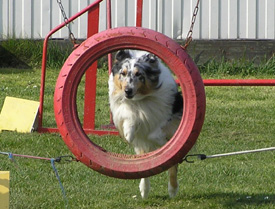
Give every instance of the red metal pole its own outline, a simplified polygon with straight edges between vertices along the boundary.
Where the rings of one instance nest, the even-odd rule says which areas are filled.
[[[46,69],[47,51],[47,49],[48,37],[47,37],[44,42],[42,58],[41,76],[40,93],[40,101],[38,113],[38,131],[42,128],[43,124],[43,115],[44,97],[45,87]]]
[[[107,0],[107,29],[111,29],[112,28],[111,15],[111,0]],[[108,71],[110,75],[111,73],[113,63],[112,59],[112,55],[110,52],[108,55]],[[105,127],[109,129],[109,128],[113,127],[114,128],[112,116],[111,112],[110,115],[110,125],[103,126],[103,128]]]
[[[107,29],[111,29],[112,28],[111,15],[111,0],[107,0]],[[112,54],[110,54],[112,53],[108,54],[108,64],[109,74],[111,73],[112,65]]]
[[[84,111],[84,115],[83,128],[85,129],[89,129],[94,130],[95,126],[95,121],[96,101],[96,84],[97,66],[97,62],[94,62],[89,68],[86,72],[85,77],[85,92]],[[97,33],[98,33],[99,19],[99,4],[94,7],[88,12],[88,20],[87,37],[89,37]]]
[[[107,0],[107,29],[108,29],[112,28],[111,15],[111,0]]]
[[[136,21],[136,25],[137,27],[141,27],[142,25],[142,12],[143,4],[143,0],[137,0],[137,6]]]

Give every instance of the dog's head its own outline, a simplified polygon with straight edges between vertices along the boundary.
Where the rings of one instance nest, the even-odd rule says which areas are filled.
[[[151,94],[156,89],[160,88],[161,84],[159,84],[159,76],[161,72],[159,68],[159,61],[157,57],[153,54],[143,51],[121,50],[117,52],[115,59],[115,63],[112,69],[113,79],[115,90],[114,88],[114,93],[124,94],[124,97],[128,99],[139,100]]]

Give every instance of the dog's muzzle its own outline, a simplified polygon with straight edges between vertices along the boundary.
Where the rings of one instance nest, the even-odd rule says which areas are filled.
[[[129,99],[132,99],[134,97],[133,93],[133,89],[131,88],[126,88],[125,91],[125,97]]]

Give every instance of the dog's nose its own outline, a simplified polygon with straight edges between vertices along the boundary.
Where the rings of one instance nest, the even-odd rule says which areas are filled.
[[[126,87],[125,92],[127,98],[132,98],[133,97],[132,93],[133,95],[133,89],[131,88],[127,88]]]

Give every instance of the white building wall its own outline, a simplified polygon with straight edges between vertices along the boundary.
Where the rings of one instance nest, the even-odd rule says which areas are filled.
[[[199,11],[194,29],[193,38],[196,39],[275,39],[275,0],[201,0]],[[4,39],[8,37],[41,39],[45,37],[48,32],[63,21],[63,18],[56,0],[0,0],[0,38]],[[184,39],[189,29],[193,11],[196,4],[197,0],[144,0],[143,13],[143,26],[149,28],[159,31],[175,39]],[[135,15],[136,0],[112,0],[112,23],[113,27],[126,26],[135,26]],[[68,17],[76,13],[95,0],[62,0],[64,8]],[[86,14],[72,23],[71,28],[76,38],[86,38]],[[106,30],[106,1],[101,2],[100,13],[100,30]],[[53,36],[53,38],[68,38],[68,30],[65,28]]]

